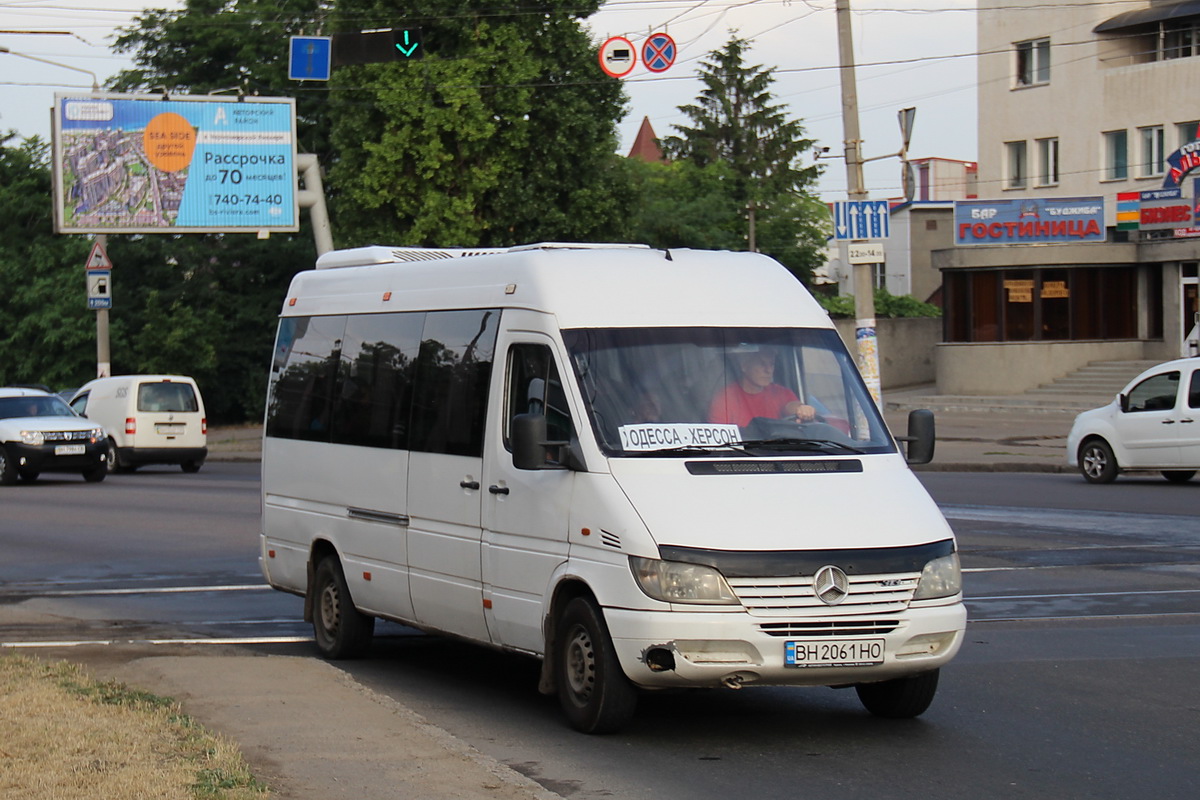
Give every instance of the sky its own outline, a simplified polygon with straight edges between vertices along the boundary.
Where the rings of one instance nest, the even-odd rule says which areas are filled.
[[[666,33],[677,43],[677,61],[663,73],[651,73],[640,63],[623,79],[629,99],[628,113],[619,126],[620,152],[627,153],[644,118],[648,118],[659,138],[675,133],[673,126],[688,122],[677,107],[694,102],[703,88],[696,71],[710,53],[723,47],[733,33],[751,42],[746,63],[775,70],[771,91],[790,117],[802,120],[809,136],[829,149],[818,188],[824,201],[846,198],[841,91],[834,0],[610,0],[586,23],[598,45],[611,36],[626,36],[639,51],[650,34]],[[908,106],[917,108],[909,157],[941,157],[972,161],[976,159],[975,0],[918,0],[919,8],[898,0],[851,0],[860,126],[866,157],[881,157],[866,166],[867,189],[875,199],[900,196],[900,161],[890,156],[901,148],[897,111]],[[108,48],[116,28],[127,24],[144,6],[139,0],[0,0],[0,47],[43,61],[0,52],[0,130],[50,138],[50,110],[55,92],[91,89],[94,74],[100,83],[129,64]],[[176,7],[179,0],[161,0],[150,7]]]

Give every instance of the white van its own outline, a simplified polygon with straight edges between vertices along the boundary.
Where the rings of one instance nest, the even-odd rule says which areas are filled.
[[[110,471],[131,471],[146,464],[179,464],[184,472],[194,473],[200,469],[207,456],[207,421],[203,400],[196,382],[191,377],[175,375],[122,375],[92,380],[76,391],[70,402],[71,407],[79,414],[104,426],[108,433],[108,463]]]
[[[632,717],[639,689],[767,685],[854,686],[865,707],[880,716],[911,717],[924,712],[935,694],[939,669],[958,652],[966,625],[955,537],[910,469],[826,313],[781,265],[759,254],[654,249],[628,245],[539,244],[493,252],[370,247],[329,253],[294,277],[284,303],[271,370],[263,452],[261,566],[272,587],[303,596],[319,650],[330,659],[363,654],[378,617],[542,658],[541,692],[556,693],[572,726],[586,732],[614,731]],[[934,429],[930,412],[913,412],[909,458],[929,460]]]

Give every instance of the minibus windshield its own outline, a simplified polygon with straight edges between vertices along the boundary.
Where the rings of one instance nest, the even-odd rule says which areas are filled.
[[[828,329],[679,327],[675,328],[570,329],[562,332],[598,444],[608,455],[635,457],[707,454],[720,455],[848,455],[895,452],[895,446],[855,366],[836,332]]]

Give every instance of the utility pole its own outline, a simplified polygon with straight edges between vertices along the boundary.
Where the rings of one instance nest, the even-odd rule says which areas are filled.
[[[867,200],[863,169],[864,158],[859,123],[854,53],[849,0],[836,0],[835,8],[837,24],[843,124],[848,197],[851,201]],[[852,266],[855,303],[857,356],[859,369],[877,405],[881,404],[881,393],[874,299],[874,264],[856,264]]]

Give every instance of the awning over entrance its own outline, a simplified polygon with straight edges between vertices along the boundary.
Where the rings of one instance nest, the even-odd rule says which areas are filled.
[[[1194,18],[1200,20],[1200,0],[1182,0],[1182,2],[1166,3],[1156,3],[1147,8],[1125,12],[1107,20],[1093,29],[1096,33],[1111,32],[1132,29],[1171,20],[1176,21],[1183,21]]]

